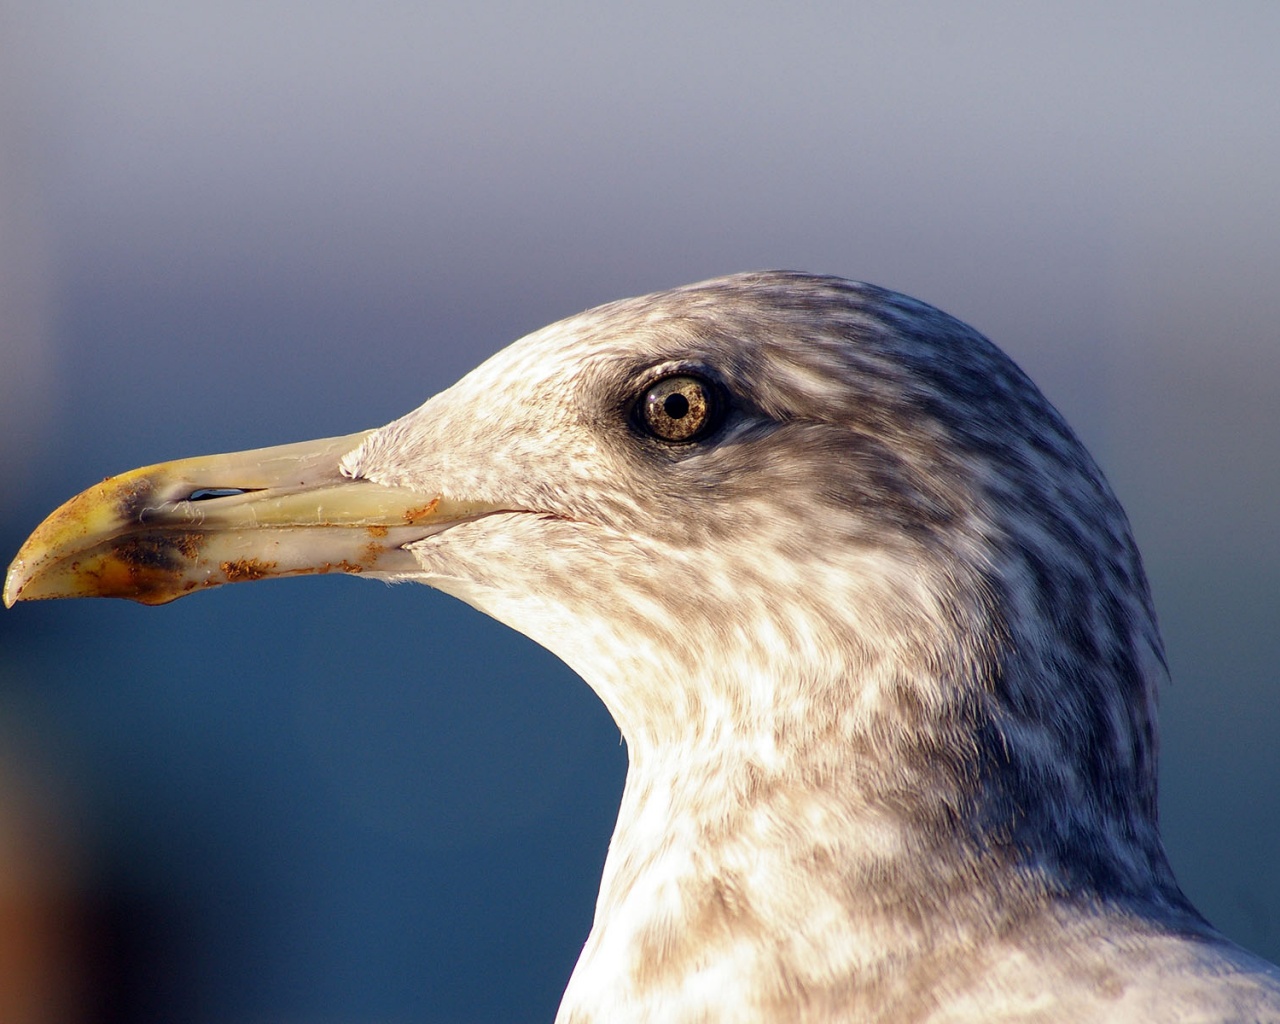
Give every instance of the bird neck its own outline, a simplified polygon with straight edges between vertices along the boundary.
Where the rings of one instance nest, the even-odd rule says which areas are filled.
[[[1001,890],[981,883],[994,869],[955,829],[955,794],[913,756],[901,762],[895,778],[879,776],[864,759],[871,752],[833,746],[816,735],[790,746],[775,735],[739,731],[722,739],[633,750],[619,817],[606,862],[594,925],[562,1007],[561,1020],[672,1020],[717,1018],[727,993],[735,993],[762,1018],[787,1005],[788,992],[804,991],[820,1002],[848,1005],[850,984],[875,988],[875,978],[894,974],[890,966],[928,958],[941,941],[959,941],[991,915],[975,894]]]
[[[817,1008],[891,1003],[885,979],[933,979],[965,949],[980,948],[1073,895],[1119,901],[1181,900],[1161,853],[1116,846],[1116,836],[1099,837],[1086,812],[1077,821],[1063,808],[1064,842],[1086,844],[1113,891],[1090,889],[1096,879],[1065,876],[1051,848],[1034,845],[1041,826],[1019,831],[1020,795],[1008,760],[1019,755],[977,702],[944,714],[903,719],[895,715],[821,714],[822,688],[809,685],[816,704],[775,703],[776,711],[727,721],[705,716],[665,741],[628,737],[631,761],[619,816],[602,877],[595,923],[561,1007],[563,1021],[716,1019],[727,991],[737,993],[758,1019],[767,1019],[802,990]]]

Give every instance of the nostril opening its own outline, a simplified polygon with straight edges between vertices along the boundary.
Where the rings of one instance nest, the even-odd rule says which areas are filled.
[[[234,496],[247,493],[249,489],[237,488],[199,488],[190,493],[184,500],[191,502],[202,501]]]

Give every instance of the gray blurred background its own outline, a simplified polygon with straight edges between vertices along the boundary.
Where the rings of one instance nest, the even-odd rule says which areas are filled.
[[[1280,958],[1280,532],[1274,528],[1280,471],[1280,5],[1259,3],[679,3],[181,2],[10,0],[0,17],[0,563],[54,505],[107,474],[162,459],[352,432],[397,417],[517,336],[594,303],[739,270],[785,266],[864,279],[921,297],[976,325],[1021,362],[1089,443],[1128,508],[1152,578],[1175,680],[1163,697],[1162,821],[1185,890],[1229,935],[1270,958]],[[585,934],[626,762],[616,730],[588,688],[536,646],[437,593],[339,577],[226,588],[155,610],[120,602],[47,603],[0,613],[0,1018],[7,1022],[480,1022],[549,1020]]]

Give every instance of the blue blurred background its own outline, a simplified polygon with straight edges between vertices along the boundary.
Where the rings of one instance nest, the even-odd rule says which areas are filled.
[[[107,474],[162,459],[352,432],[404,413],[518,335],[595,303],[732,271],[781,266],[861,278],[919,296],[974,324],[1015,356],[1083,435],[1129,509],[1161,610],[1175,682],[1163,696],[1163,820],[1170,853],[1188,894],[1230,935],[1266,956],[1280,958],[1280,626],[1280,331],[1280,5],[1258,3],[763,3],[535,4],[8,0],[0,19],[0,562],[60,501]],[[338,577],[226,588],[155,610],[118,602],[44,603],[0,613],[0,1019],[9,1022],[468,1022],[549,1020],[586,931],[626,763],[616,730],[586,685],[533,644],[434,592]]]

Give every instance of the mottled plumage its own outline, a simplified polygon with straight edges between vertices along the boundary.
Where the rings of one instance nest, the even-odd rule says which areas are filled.
[[[1161,847],[1156,814],[1156,692],[1167,673],[1147,584],[1124,514],[1094,462],[1050,404],[1009,359],[969,327],[922,303],[870,286],[788,272],[738,275],[597,308],[523,338],[411,414],[369,435],[340,461],[344,479],[447,502],[452,510],[371,563],[324,566],[427,583],[457,596],[544,644],[580,673],[606,703],[628,743],[630,769],[591,933],[560,1008],[563,1024],[1025,1020],[1280,1020],[1280,972],[1217,934],[1180,893]],[[676,374],[708,384],[713,418],[693,440],[667,441],[647,430],[636,408],[651,386]],[[175,490],[173,520],[191,524],[194,504]],[[242,577],[224,571],[181,577],[207,586]]]

